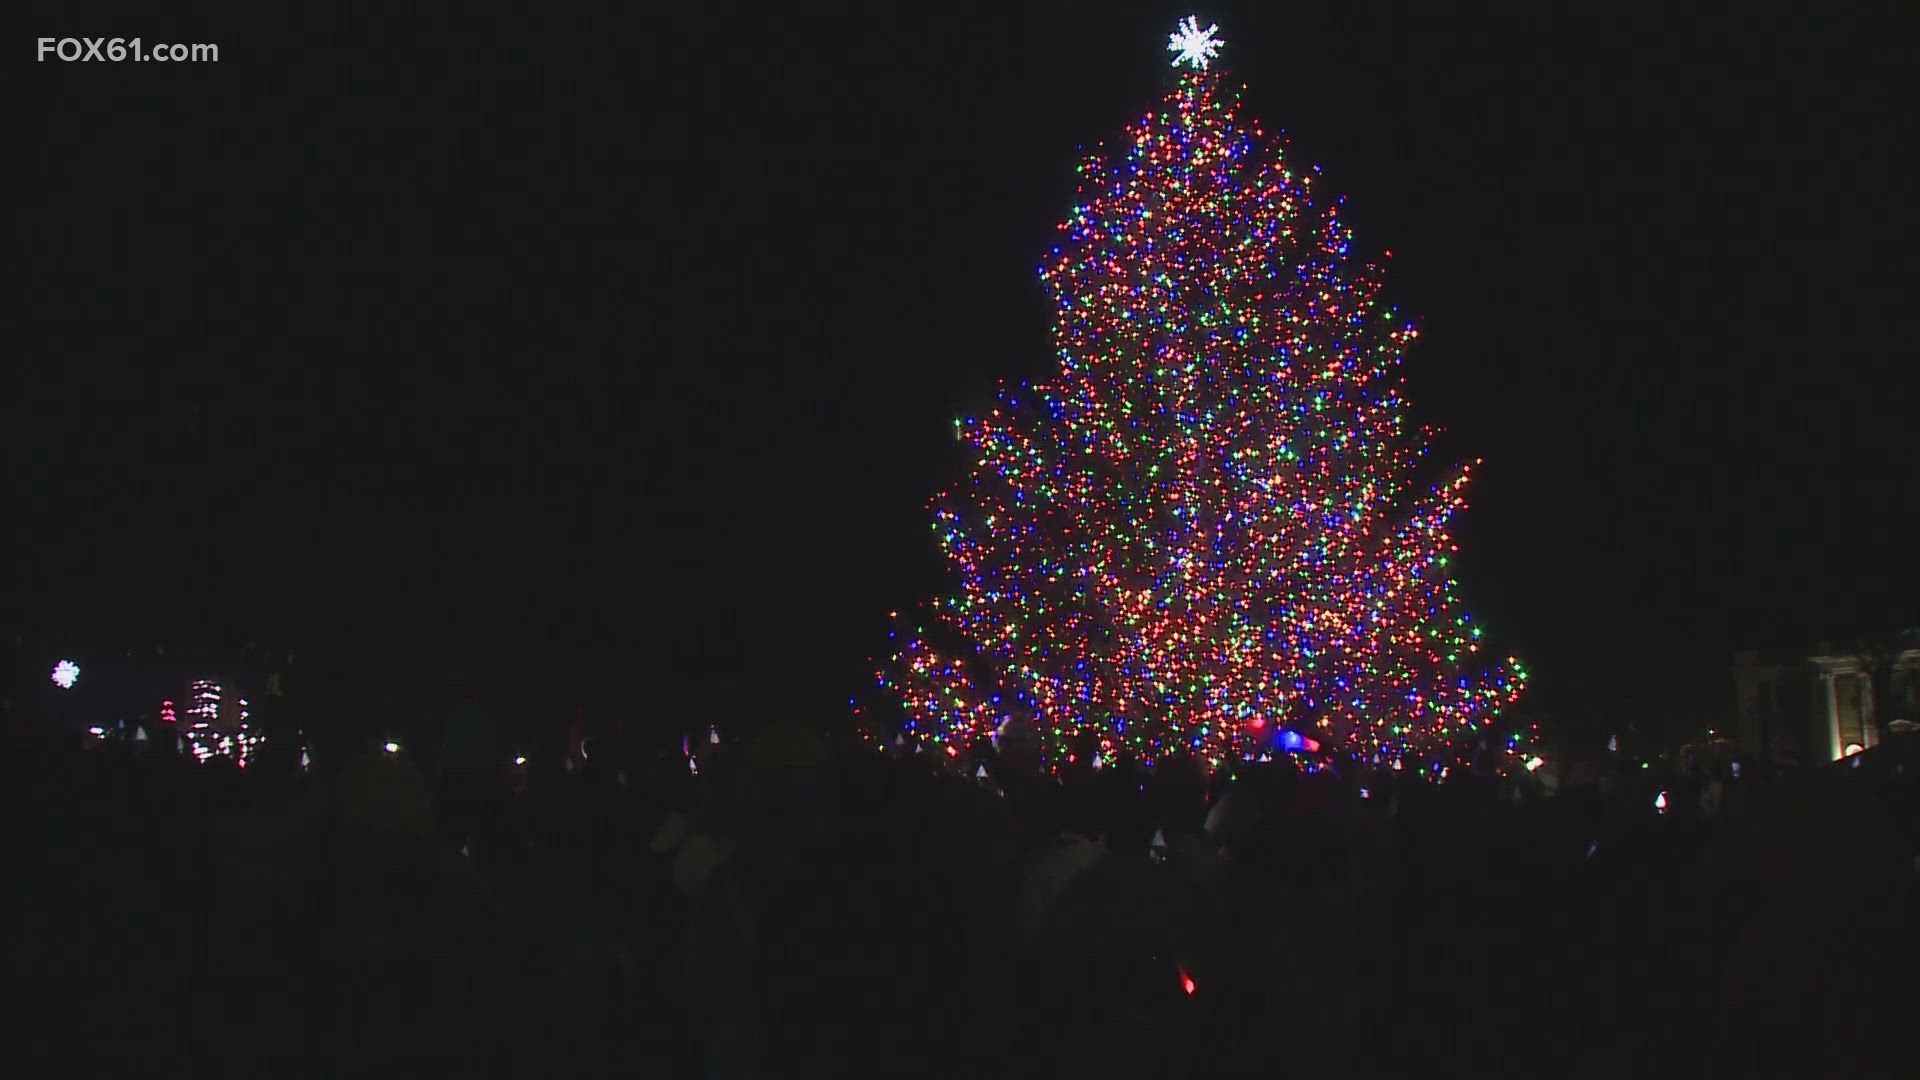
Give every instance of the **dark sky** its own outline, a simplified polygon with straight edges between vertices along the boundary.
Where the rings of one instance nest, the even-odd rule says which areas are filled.
[[[657,713],[768,706],[822,716],[849,692],[885,616],[940,584],[922,505],[959,468],[949,424],[997,384],[1048,371],[1047,312],[1033,272],[1071,198],[1076,145],[1111,138],[1168,87],[1165,34],[1186,7],[1103,3],[895,8],[717,3],[400,7],[370,18],[258,4],[116,5],[16,5],[8,209],[15,239],[5,424],[12,622],[79,641],[195,636],[292,643],[314,667],[424,685],[460,665],[514,694],[537,690]],[[1542,713],[1602,726],[1623,712],[1693,726],[1725,709],[1731,647],[1920,622],[1912,521],[1910,140],[1912,23],[1824,4],[1787,17],[1752,4],[1722,16],[1559,15],[1534,4],[1486,18],[1368,4],[1214,5],[1252,109],[1345,192],[1362,251],[1393,250],[1392,298],[1423,321],[1408,372],[1420,416],[1448,427],[1447,450],[1487,461],[1463,535],[1462,593],[1496,639],[1525,648]],[[218,64],[33,63],[35,38],[71,35],[218,43]]]

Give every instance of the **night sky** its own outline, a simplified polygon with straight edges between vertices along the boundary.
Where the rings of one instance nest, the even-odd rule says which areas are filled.
[[[374,19],[279,5],[189,3],[187,16],[26,2],[12,9],[12,309],[4,416],[12,629],[78,643],[191,639],[290,645],[308,672],[394,695],[434,692],[458,669],[507,702],[543,695],[651,716],[834,715],[881,643],[884,618],[942,584],[924,504],[962,469],[950,421],[990,399],[998,379],[1043,378],[1053,365],[1036,265],[1072,201],[1076,147],[1114,137],[1172,85],[1164,39],[1185,6],[1113,4],[898,6],[696,4],[664,18],[652,5],[403,5]],[[1423,325],[1407,371],[1417,416],[1447,427],[1447,453],[1487,459],[1462,529],[1461,593],[1496,643],[1517,647],[1535,674],[1534,714],[1585,732],[1619,719],[1696,730],[1730,708],[1730,649],[1920,624],[1913,540],[1912,280],[1910,19],[1814,6],[1789,19],[1749,4],[1723,16],[1562,16],[1536,4],[1481,18],[1414,5],[1244,3],[1207,7],[1253,112],[1344,193],[1360,252],[1393,251],[1388,295]],[[38,36],[217,42],[218,64],[33,63]]]

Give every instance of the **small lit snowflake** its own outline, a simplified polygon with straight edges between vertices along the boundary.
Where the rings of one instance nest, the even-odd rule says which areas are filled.
[[[69,660],[62,660],[56,664],[51,674],[51,681],[63,689],[72,689],[80,673],[80,666]]]
[[[1183,62],[1191,64],[1196,70],[1205,70],[1212,59],[1216,58],[1225,40],[1213,36],[1220,30],[1216,23],[1203,30],[1198,27],[1197,17],[1190,15],[1169,35],[1168,50],[1177,54],[1170,65],[1177,67]]]

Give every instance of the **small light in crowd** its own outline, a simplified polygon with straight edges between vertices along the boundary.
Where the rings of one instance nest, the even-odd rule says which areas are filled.
[[[1180,973],[1181,984],[1184,992],[1190,996],[1195,994],[1197,990],[1197,985],[1194,979],[1182,969]]]
[[[1669,810],[1669,802],[1667,792],[1663,790],[1657,794],[1654,800],[1654,806],[1659,813],[1664,814]]]
[[[513,764],[516,766],[524,766],[528,760],[523,756],[517,755],[513,760]]]
[[[105,733],[105,729],[101,727],[95,726],[88,729],[90,734],[96,737],[102,737]]]
[[[299,764],[300,768],[304,771],[310,769],[310,759],[309,752],[304,748],[300,751]]]
[[[383,747],[384,751],[389,754],[397,754],[400,750],[400,746],[397,742],[391,741],[387,741]]]
[[[690,775],[698,777],[698,772],[697,761],[693,756],[688,756],[687,759]]]
[[[1359,797],[1362,799],[1370,799],[1371,795],[1368,788],[1363,787],[1359,789]]]
[[[1731,777],[1738,779],[1741,775],[1741,763],[1738,761],[1733,761],[1730,764]]]
[[[717,730],[717,725],[711,725],[709,732],[709,741],[710,745],[717,745],[721,742],[721,738]]]
[[[984,779],[988,778],[988,773],[983,764],[977,767],[975,775],[976,779]]]
[[[1610,752],[1618,752],[1619,746],[1617,735],[1609,737],[1608,748]]]
[[[1530,772],[1535,771],[1544,764],[1543,759],[1537,756],[1533,756],[1525,764],[1526,770]]]
[[[1392,769],[1395,771],[1403,771],[1403,762],[1399,759],[1395,759],[1392,764]]]

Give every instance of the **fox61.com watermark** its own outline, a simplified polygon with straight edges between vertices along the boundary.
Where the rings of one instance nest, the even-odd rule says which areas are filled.
[[[42,37],[37,39],[38,60],[43,63],[51,59],[66,62],[216,62],[220,59],[218,44],[200,43],[195,44],[147,42],[140,38],[108,38]]]

